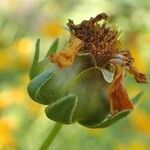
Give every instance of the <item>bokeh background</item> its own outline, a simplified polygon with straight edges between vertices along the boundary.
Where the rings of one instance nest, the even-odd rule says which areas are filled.
[[[150,79],[150,0],[66,0],[0,0],[0,149],[9,150],[37,150],[46,136],[48,131],[53,127],[54,122],[47,119],[44,113],[44,107],[32,101],[29,97],[26,90],[29,80],[28,73],[31,65],[34,52],[35,42],[39,37],[41,40],[41,58],[46,52],[53,41],[59,36],[63,37],[64,32],[63,25],[65,27],[68,17],[78,23],[82,20],[87,19],[100,13],[105,12],[112,16],[112,20],[122,32],[122,39],[126,48],[130,49],[135,59],[135,65],[140,70],[147,73]],[[89,129],[76,124],[65,126],[62,128],[52,145],[51,149],[56,150],[60,149],[65,150],[148,150],[150,146],[150,85],[136,83],[132,76],[129,75],[126,79],[124,83],[131,97],[144,89],[144,95],[131,114],[127,117],[111,127],[104,129]]]

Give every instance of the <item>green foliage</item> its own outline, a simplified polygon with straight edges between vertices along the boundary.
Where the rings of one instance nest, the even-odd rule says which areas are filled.
[[[35,52],[32,65],[30,71],[29,75],[30,79],[33,79],[35,76],[35,71],[37,66],[39,62],[39,58],[40,44],[40,39],[38,39],[36,43]]]
[[[59,42],[58,37],[52,44],[49,49],[45,57],[47,57],[52,54],[56,53],[58,46],[58,40]]]

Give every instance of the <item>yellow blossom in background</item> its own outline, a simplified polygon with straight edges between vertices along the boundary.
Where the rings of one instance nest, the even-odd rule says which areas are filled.
[[[19,85],[14,86],[10,88],[11,87],[4,88],[1,90],[0,91],[0,109],[4,109],[12,105],[13,104],[17,104],[24,105],[29,112],[34,115],[38,115],[38,113],[42,107],[38,104],[34,103],[35,102],[30,101],[30,99],[26,91],[27,84],[29,79],[28,78],[28,74],[24,74],[26,75],[22,75],[22,77],[21,84]]]
[[[0,118],[0,149],[3,148],[7,148],[5,147],[9,148],[7,147],[11,148],[15,146],[15,142],[13,137],[12,135],[12,131],[14,128],[14,121],[13,123],[12,119],[6,118]]]
[[[131,53],[134,59],[134,63],[135,67],[140,68],[141,73],[142,72],[145,72],[146,70],[146,66],[144,62],[145,61],[140,61],[144,59],[142,57],[140,51],[137,49],[132,48],[131,51]]]
[[[39,105],[29,100],[30,99],[26,92],[25,93],[26,89],[26,85],[22,85],[20,86],[16,86],[10,89],[4,89],[0,91],[0,109],[4,109],[12,105],[13,104],[17,104],[24,105],[27,110],[34,116],[35,115],[37,116],[39,114],[42,107]]]
[[[0,93],[0,109],[4,109],[4,108],[9,106],[10,105],[17,103],[20,103],[23,99],[24,101],[25,97],[24,90],[19,87],[13,87],[15,88],[5,89],[1,90]]]
[[[63,29],[60,22],[58,21],[53,21],[49,22],[45,24],[42,25],[40,31],[41,29],[41,34],[49,38],[54,38],[60,35],[63,31]]]
[[[12,104],[12,103],[11,99],[10,99],[12,95],[11,94],[9,90],[4,90],[0,91],[0,109],[3,109],[7,107]]]
[[[134,32],[130,32],[132,33],[129,33],[127,40],[128,48],[129,49],[131,53],[133,58],[134,58],[134,63],[135,67],[139,68],[141,72],[145,72],[147,68],[146,69],[146,64],[144,59],[143,56],[143,51],[140,46],[140,45],[144,44],[140,42],[143,42],[143,38],[142,40],[139,40],[141,35],[142,34],[138,34]]]
[[[29,38],[23,38],[13,43],[8,48],[3,50],[4,51],[0,51],[0,70],[15,69],[15,68],[18,69],[20,68],[29,69],[30,63],[31,63],[30,61],[30,57],[32,52],[34,48],[34,44],[32,40]]]
[[[27,38],[23,38],[19,40],[15,43],[14,52],[15,54],[16,52],[16,56],[18,56],[16,60],[16,64],[21,66],[22,67],[26,69],[28,69],[30,64],[30,60],[29,57],[30,59],[30,54],[31,54],[34,48],[34,44],[32,39],[31,41],[31,39],[26,37]]]
[[[134,139],[134,140],[130,142],[128,146],[130,148],[127,150],[147,150],[150,148],[148,146],[141,141]]]
[[[114,145],[113,150],[148,150],[148,145],[145,144],[138,140],[134,140],[129,143],[120,143],[114,144],[115,146]]]
[[[149,115],[145,112],[141,110],[137,109],[136,109],[134,113],[134,115],[131,119],[131,121],[133,125],[137,130],[138,131],[139,131],[145,134],[150,135],[150,119]]]
[[[34,45],[33,41],[29,38],[23,38],[17,41],[16,49],[17,47],[16,51],[19,56],[23,58],[26,57],[28,57],[31,53],[34,47]]]
[[[4,70],[9,67],[9,64],[11,64],[11,59],[9,54],[7,53],[9,52],[4,51],[0,51],[0,70]]]

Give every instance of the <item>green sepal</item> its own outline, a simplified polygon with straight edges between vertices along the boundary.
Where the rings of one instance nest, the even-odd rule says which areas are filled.
[[[92,126],[88,126],[88,127],[93,128],[104,128],[110,126],[115,123],[127,116],[132,110],[126,110],[119,112],[112,116],[109,116],[105,119],[99,124],[96,124]],[[143,95],[144,92],[143,91],[139,93],[133,98],[132,99],[132,103],[135,104],[138,102]],[[82,125],[84,125],[83,123]]]
[[[45,57],[46,58],[50,55],[56,53],[58,47],[58,43],[59,39],[57,38],[52,44],[49,49]]]
[[[37,102],[45,105],[50,103],[50,101],[46,99],[45,100],[44,93],[42,93],[42,90],[41,90],[44,85],[50,80],[51,80],[51,79],[53,75],[53,70],[51,69],[49,69],[41,73],[30,81],[30,82],[27,89],[28,91],[29,96],[35,101]]]
[[[115,123],[117,122],[128,115],[132,110],[123,110],[125,111],[118,112],[118,113],[107,118],[98,125],[95,127],[98,128],[96,127],[100,128],[104,128],[110,126]]]
[[[48,58],[43,59],[45,60],[40,61],[36,67],[34,69],[34,77],[38,75],[49,68],[51,68],[49,67],[53,65],[52,64]]]
[[[40,47],[40,40],[39,38],[36,42],[36,44],[34,56],[33,61],[29,74],[30,80],[34,78],[35,76],[35,71],[39,61],[39,57]]]
[[[46,112],[46,116],[51,119],[57,122],[63,123],[66,124],[70,124],[75,122],[77,120],[74,120],[74,114],[77,106],[78,100],[77,96],[74,95],[74,94],[70,94],[68,95],[63,97],[57,100],[52,104],[46,107],[45,112]]]
[[[83,126],[92,126],[92,125],[100,122],[103,121],[108,114],[109,112],[109,106],[107,98],[107,89],[108,84],[103,78],[102,73],[100,69],[95,67],[93,67],[83,71],[74,79],[70,85],[69,92],[69,93],[73,93],[76,94],[79,99],[78,103],[78,107],[76,112],[76,116],[78,123],[83,124],[85,125]]]
[[[144,91],[141,91],[141,92],[136,95],[136,96],[132,98],[132,102],[133,104],[137,104],[139,100],[140,100],[144,93]]]

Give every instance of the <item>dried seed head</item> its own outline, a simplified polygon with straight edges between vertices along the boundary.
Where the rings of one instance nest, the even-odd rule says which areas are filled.
[[[71,31],[72,32],[73,32],[75,36],[84,42],[83,46],[82,46],[81,50],[86,53],[90,53],[91,55],[99,66],[103,66],[106,62],[112,58],[112,56],[118,52],[118,42],[119,44],[118,36],[118,32],[115,28],[106,26],[106,21],[103,21],[105,22],[101,24],[97,23],[102,20],[107,20],[108,16],[104,13],[102,13],[93,18],[91,16],[90,20],[86,21],[87,20],[82,21],[81,24],[77,25],[74,24],[72,20],[69,20],[68,24],[67,22],[67,25]]]

